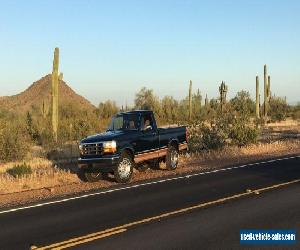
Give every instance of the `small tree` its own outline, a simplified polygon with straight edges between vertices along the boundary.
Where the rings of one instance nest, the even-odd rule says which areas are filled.
[[[161,115],[163,120],[167,122],[170,122],[175,123],[178,119],[178,102],[171,96],[166,96],[162,99],[161,104]]]
[[[29,142],[29,136],[23,122],[18,120],[7,122],[0,120],[0,161],[4,161],[4,162],[24,159],[28,151],[30,145]]]
[[[99,105],[98,111],[101,119],[106,119],[110,118],[120,110],[119,108],[114,101],[108,100],[104,102],[101,102]]]
[[[296,120],[300,119],[300,102],[298,102],[296,106],[291,107],[292,117],[292,118]]]
[[[200,118],[201,114],[201,107],[202,97],[200,93],[199,88],[196,94],[193,94],[192,99],[192,113],[194,114],[191,116],[197,120]]]
[[[136,109],[153,110],[159,117],[160,115],[160,105],[159,98],[156,96],[154,94],[152,89],[148,89],[145,87],[143,87],[140,91],[136,93],[135,98],[135,107]]]
[[[287,114],[288,110],[288,106],[286,102],[285,98],[277,97],[273,97],[270,99],[269,108],[269,114],[271,118],[272,121],[281,121],[286,119]]]
[[[241,117],[247,119],[251,116],[250,115],[254,114],[255,110],[255,105],[254,101],[251,98],[249,92],[245,91],[241,90],[243,91],[238,92],[234,98],[230,100],[230,104],[231,104],[233,110],[239,113]]]

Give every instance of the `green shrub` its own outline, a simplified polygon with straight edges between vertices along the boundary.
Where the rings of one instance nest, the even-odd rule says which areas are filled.
[[[28,152],[30,147],[28,135],[26,129],[21,123],[17,121],[5,122],[1,121],[3,122],[0,122],[0,161],[6,162],[9,161],[20,160],[24,159],[24,158]]]
[[[230,132],[229,137],[231,140],[232,144],[240,146],[242,146],[253,143],[257,142],[258,134],[258,130],[255,128],[250,127],[242,124],[236,124],[236,125],[232,127]]]
[[[300,102],[295,106],[291,107],[291,112],[292,114],[291,113],[292,118],[296,120],[300,120]]]
[[[216,126],[212,128],[206,127],[205,126],[202,130],[203,135],[202,138],[203,148],[206,149],[220,149],[224,147],[225,145],[226,135],[223,130]]]
[[[270,110],[269,114],[271,118],[271,122],[272,120],[273,122],[285,120],[287,115],[288,110],[288,106],[285,99],[280,97],[272,97],[270,100]]]
[[[253,100],[251,99],[250,94],[249,92],[242,90],[244,91],[239,91],[234,98],[230,100],[230,103],[234,111],[238,112],[240,116],[242,116],[249,117],[250,115],[255,113],[255,104]]]
[[[13,167],[7,170],[7,173],[11,175],[16,178],[31,174],[32,174],[32,170],[30,165],[27,165],[26,163],[22,163],[24,164],[16,165]]]
[[[216,126],[212,127],[202,124],[197,124],[199,125],[194,125],[189,128],[189,147],[191,151],[195,151],[205,149],[203,150],[215,149],[219,149],[224,147],[225,143],[225,135],[223,131],[218,129]]]
[[[300,110],[296,110],[298,111],[293,112],[292,117],[294,120],[300,120]]]
[[[229,113],[218,114],[217,118],[212,121],[211,126],[206,125],[202,123],[197,125],[193,125],[189,128],[190,136],[189,148],[193,151],[204,149],[208,150],[211,149],[221,149],[227,144],[242,146],[256,142],[259,134],[259,130],[254,127],[251,127],[248,117],[243,114],[241,117],[238,113],[231,112],[227,112]]]

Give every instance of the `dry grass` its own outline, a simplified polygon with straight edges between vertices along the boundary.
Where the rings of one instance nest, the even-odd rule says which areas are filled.
[[[26,176],[15,178],[6,174],[7,175],[0,176],[0,183],[1,181],[0,190],[0,194],[19,192],[26,190],[55,187],[56,186],[73,183],[78,183],[80,182],[76,176],[65,171],[61,170],[56,170],[52,169],[47,171],[41,172],[33,172],[33,174]]]
[[[279,122],[275,122],[266,124],[267,127],[280,127],[284,129],[286,129],[295,128],[299,130],[300,128],[300,121],[298,120],[296,120],[289,118],[284,121]]]
[[[48,160],[40,158],[34,158],[25,162],[31,166],[33,172],[32,174],[16,178],[8,174],[6,171],[14,166],[23,162],[15,162],[4,164],[0,166],[0,194],[4,194],[18,192],[35,189],[52,187],[62,185],[73,183],[79,183],[80,181],[77,176],[73,174],[67,170],[63,170],[53,166],[52,162]]]
[[[294,139],[298,138],[299,140],[300,136],[300,121],[289,119],[286,120],[281,122],[278,122],[266,124],[266,126],[262,128],[262,132],[261,136],[260,141],[264,142],[268,142],[282,140],[294,138]]]
[[[239,163],[258,160],[275,157],[286,154],[300,154],[300,140],[289,140],[287,141],[280,141],[268,143],[263,143],[255,144],[243,147],[227,147],[221,150],[195,153],[188,157],[187,161],[184,159],[182,159],[184,165],[196,164],[209,165],[211,161],[215,164],[224,166],[225,165],[237,164]]]

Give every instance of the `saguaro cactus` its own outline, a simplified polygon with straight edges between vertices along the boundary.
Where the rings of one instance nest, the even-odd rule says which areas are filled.
[[[43,100],[42,107],[42,113],[44,120],[48,114],[49,110],[49,106],[46,104],[48,103]]]
[[[209,101],[206,93],[205,102],[205,108],[207,109],[209,105]]]
[[[264,103],[263,110],[265,119],[267,117],[268,109],[268,86],[267,71],[267,65],[264,65]]]
[[[54,55],[53,65],[52,78],[52,122],[53,136],[55,141],[57,142],[58,122],[59,118],[58,111],[58,103],[59,85],[59,81],[62,80],[62,74],[59,74],[59,48],[55,48]]]
[[[198,104],[199,106],[198,105],[199,109],[198,111],[200,112],[202,107],[202,96],[199,89],[198,88],[197,93],[196,98],[197,96],[196,103],[197,101],[196,106],[196,108]]]
[[[224,106],[226,103],[226,97],[228,90],[228,88],[226,84],[224,84],[226,83],[222,81],[222,82],[219,88],[220,96],[221,111],[223,111],[224,107]]]
[[[268,77],[268,81],[267,94],[268,104],[268,108],[270,108],[270,104],[271,94],[270,85],[271,81],[270,74]]]
[[[189,120],[191,120],[192,116],[192,82],[190,79],[189,88]]]
[[[256,118],[259,119],[260,117],[260,109],[259,105],[260,107],[259,98],[259,78],[260,77],[256,76]]]
[[[258,99],[259,103],[259,111],[261,115],[261,95],[259,93],[259,101]]]

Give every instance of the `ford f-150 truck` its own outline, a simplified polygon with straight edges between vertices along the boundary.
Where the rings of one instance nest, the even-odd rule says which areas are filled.
[[[134,167],[142,170],[150,164],[157,164],[163,160],[166,164],[166,169],[173,170],[177,168],[179,156],[179,152],[187,149],[188,137],[188,132],[185,126],[178,127],[158,128],[152,111],[138,110],[137,111],[123,112],[117,114],[113,117],[108,129],[105,133],[93,135],[81,140],[79,147],[80,153],[80,158],[78,159],[79,171],[86,180],[90,182],[98,181],[105,175],[109,173],[113,173],[117,182],[124,183],[129,181],[132,176]]]

